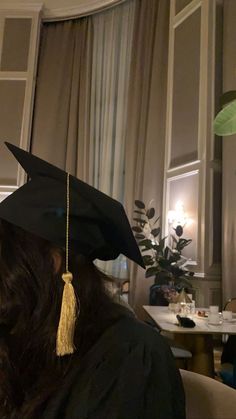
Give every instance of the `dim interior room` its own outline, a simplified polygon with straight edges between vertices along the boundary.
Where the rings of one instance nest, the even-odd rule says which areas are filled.
[[[180,236],[190,241],[182,253],[189,271],[195,273],[189,280],[198,308],[216,304],[222,308],[227,300],[236,296],[236,216],[235,171],[236,139],[235,135],[223,139],[213,133],[213,121],[220,108],[220,98],[223,92],[235,89],[236,48],[236,2],[231,0],[57,0],[33,1],[1,0],[0,5],[0,199],[2,200],[26,181],[25,174],[8,153],[3,141],[9,141],[66,170],[123,203],[132,226],[136,226],[136,235],[146,226],[137,219],[147,211],[154,207],[156,218],[160,217],[156,225],[159,243],[164,236],[166,245],[171,246],[176,226],[181,225],[183,230]],[[145,271],[135,266],[122,255],[113,262],[98,262],[100,267],[117,279],[120,292],[139,317],[144,317],[142,306],[149,303],[150,289],[156,279],[154,274],[145,276]],[[153,219],[147,217],[149,225]]]

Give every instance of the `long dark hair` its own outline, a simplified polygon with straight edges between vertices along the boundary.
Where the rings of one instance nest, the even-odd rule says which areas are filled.
[[[56,335],[60,311],[63,286],[61,275],[64,270],[64,254],[62,250],[56,248],[56,252],[61,252],[62,260],[61,268],[56,273],[52,254],[55,250],[50,243],[4,221],[0,221],[0,415],[1,419],[40,418],[46,401],[56,389],[77,354],[60,358],[56,356],[55,349]],[[96,268],[94,264],[82,256],[70,254],[69,267],[74,277],[73,284],[80,301],[80,315],[76,325],[75,344],[80,357],[84,355],[116,315],[116,307],[106,291],[104,283],[104,275]]]

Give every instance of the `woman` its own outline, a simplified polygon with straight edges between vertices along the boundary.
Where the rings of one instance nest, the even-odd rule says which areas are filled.
[[[0,417],[14,419],[160,419],[180,419],[185,417],[183,386],[169,348],[156,332],[136,319],[128,310],[114,303],[106,291],[106,278],[95,266],[92,261],[96,258],[113,259],[121,252],[142,266],[142,260],[123,209],[120,204],[96,190],[26,152],[8,144],[7,145],[32,179],[0,204],[0,385]],[[58,339],[65,323],[64,332],[67,340],[72,337],[72,346],[58,346]],[[61,281],[64,272],[68,273],[68,266],[73,276],[72,285]],[[77,306],[74,327],[71,327],[74,318],[69,309],[74,305],[73,294]]]

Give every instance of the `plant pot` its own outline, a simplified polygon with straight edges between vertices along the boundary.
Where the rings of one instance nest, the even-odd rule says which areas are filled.
[[[163,285],[153,284],[150,288],[149,300],[149,304],[151,305],[164,306],[168,306],[170,302],[174,301],[173,300],[173,297],[176,296],[177,292],[175,288],[172,284],[170,285]]]

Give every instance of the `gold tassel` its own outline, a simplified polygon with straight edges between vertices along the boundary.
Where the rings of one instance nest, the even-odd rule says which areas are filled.
[[[65,242],[66,246],[65,259],[65,270],[66,272],[62,274],[62,278],[65,284],[64,285],[61,308],[60,318],[57,332],[56,347],[56,355],[61,356],[68,355],[74,353],[75,348],[74,343],[74,339],[75,325],[78,312],[77,309],[77,302],[73,285],[72,284],[73,277],[72,273],[68,271],[69,255],[69,224],[70,194],[70,176],[67,172],[67,181],[66,204],[66,227]]]
[[[65,283],[63,293],[62,300],[60,317],[58,329],[57,333],[56,350],[56,355],[61,356],[74,353],[75,348],[74,343],[74,336],[75,326],[77,314],[77,303],[74,288],[72,284],[73,277],[72,273],[68,271],[62,275],[62,278]]]

